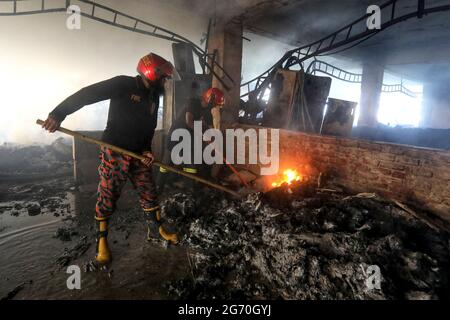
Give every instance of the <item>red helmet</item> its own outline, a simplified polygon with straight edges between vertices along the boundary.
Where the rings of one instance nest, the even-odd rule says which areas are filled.
[[[156,81],[160,80],[164,78],[169,78],[173,77],[175,69],[171,63],[163,58],[153,53],[151,53],[141,58],[137,67],[137,70],[140,75],[144,77],[150,81]]]
[[[224,105],[225,101],[224,93],[219,89],[217,88],[210,88],[203,92],[203,101],[208,104],[212,101],[211,100],[212,96],[214,96],[214,101],[211,102],[216,106],[222,107]]]

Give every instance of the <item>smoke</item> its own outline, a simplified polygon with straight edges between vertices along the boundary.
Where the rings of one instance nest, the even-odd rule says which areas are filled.
[[[243,54],[243,83],[254,78],[271,67],[288,51],[294,48],[294,47],[278,41],[257,35],[253,33],[246,33],[244,36],[252,41],[244,41]],[[333,79],[330,93],[330,97],[346,100],[359,102],[360,94],[360,84],[350,84],[339,80]],[[338,59],[331,57],[320,57],[320,60],[324,61],[345,69],[350,72],[361,73],[362,71],[361,67],[353,62],[351,63],[343,59]],[[305,69],[306,69],[312,60],[305,62]],[[322,74],[317,74],[320,76],[326,76]]]
[[[243,56],[243,82],[251,80],[274,65],[287,51],[292,49],[293,47],[277,41],[251,33],[246,33],[244,36],[252,41],[244,41]],[[412,98],[400,93],[382,93],[378,118],[378,122],[388,125],[418,126],[421,118],[422,106],[422,97]],[[358,122],[360,111],[361,84],[357,83],[350,83],[334,78],[333,77],[329,97],[359,103],[356,109],[354,126]],[[361,62],[341,55],[318,56],[319,60],[323,61],[349,72],[359,74],[363,72]],[[399,74],[391,72],[385,72],[383,84],[398,84],[402,82],[409,89],[416,92],[422,92],[422,86],[419,82],[406,79]],[[304,67],[307,68],[313,59],[306,61]],[[317,76],[328,76],[318,72]],[[298,70],[298,65],[293,68]]]
[[[80,30],[70,30],[65,27],[68,15],[61,13],[52,13],[43,15],[4,17],[0,17],[0,143],[9,142],[24,144],[35,143],[49,143],[59,136],[45,133],[35,122],[38,118],[43,119],[65,98],[87,85],[119,75],[136,75],[136,65],[139,58],[150,52],[154,52],[173,61],[171,46],[169,41],[134,33],[84,18]],[[198,44],[207,27],[208,15],[202,16],[195,12],[166,3],[162,0],[142,1],[127,1],[112,0],[100,1],[106,5],[178,33]],[[103,130],[106,123],[108,104],[104,102],[91,106],[87,106],[64,120],[63,126],[76,130]]]
[[[243,61],[242,66],[243,82],[246,82],[258,76],[271,67],[289,50],[293,49],[295,47],[252,33],[244,33],[244,37],[250,41],[244,39],[243,48]]]
[[[11,142],[26,144],[37,142],[50,142],[60,135],[48,135],[34,123],[37,118],[45,119],[50,111],[69,95],[90,84],[122,74],[134,76],[136,64],[139,58],[151,51],[172,60],[171,42],[123,30],[82,17],[81,30],[67,30],[66,25],[67,15],[62,13],[41,15],[9,17],[0,17],[0,143]],[[214,13],[214,2],[174,0],[169,1],[159,0],[135,0],[131,1],[105,0],[99,2],[123,12],[150,22],[178,33],[199,44],[202,34],[206,31],[209,17],[224,15],[220,8]],[[252,42],[244,40],[242,73],[244,82],[257,76],[270,67],[284,55],[292,46],[250,33],[244,33]],[[105,127],[108,105],[104,102],[92,106],[88,106],[67,118],[63,125],[73,130],[101,130]],[[330,97],[354,101],[359,100],[359,85],[351,85],[333,80]],[[346,64],[341,61],[328,61],[349,71],[361,72],[360,66]]]

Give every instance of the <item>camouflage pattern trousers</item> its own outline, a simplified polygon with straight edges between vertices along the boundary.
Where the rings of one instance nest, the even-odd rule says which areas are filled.
[[[116,208],[116,204],[121,194],[121,191],[129,178],[140,198],[140,204],[145,213],[159,208],[158,203],[155,186],[152,176],[152,169],[144,165],[140,160],[124,155],[115,152],[107,148],[101,148],[100,158],[101,162],[98,170],[100,178],[97,194],[96,213],[96,219],[100,221],[106,220],[112,215]]]

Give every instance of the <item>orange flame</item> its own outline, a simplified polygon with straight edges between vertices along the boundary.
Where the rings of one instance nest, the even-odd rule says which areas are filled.
[[[272,187],[278,187],[285,183],[286,183],[289,185],[290,185],[294,182],[302,180],[302,176],[296,171],[298,170],[291,169],[287,169],[283,172],[283,176],[281,181],[272,183]]]

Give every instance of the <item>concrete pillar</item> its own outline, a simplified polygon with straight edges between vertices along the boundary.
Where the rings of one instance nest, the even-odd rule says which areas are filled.
[[[425,128],[446,129],[450,129],[450,92],[448,89],[450,81],[438,81],[440,82],[426,83],[424,84],[424,88],[422,106],[422,117],[420,126]]]
[[[376,127],[378,122],[377,118],[379,107],[381,91],[383,82],[384,72],[384,67],[373,64],[366,63],[363,67],[363,71],[361,89],[360,109],[360,113],[358,122],[358,126]]]
[[[210,53],[216,52],[216,61],[223,67],[233,80],[234,84],[226,78],[220,70],[216,68],[215,72],[226,82],[226,87],[215,77],[213,77],[213,86],[219,88],[224,91],[226,99],[225,105],[222,112],[222,123],[232,123],[236,121],[238,117],[240,98],[240,87],[242,66],[243,34],[243,27],[241,23],[232,21],[228,23],[217,23],[212,25],[208,47]]]

